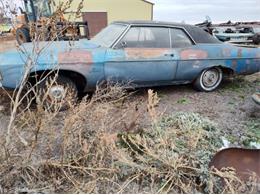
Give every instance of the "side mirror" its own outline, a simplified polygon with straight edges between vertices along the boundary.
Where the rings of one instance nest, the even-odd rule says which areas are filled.
[[[116,47],[116,49],[123,49],[127,47],[127,43],[124,41],[120,42]]]
[[[127,43],[124,41],[120,43],[121,48],[123,48],[127,47]]]

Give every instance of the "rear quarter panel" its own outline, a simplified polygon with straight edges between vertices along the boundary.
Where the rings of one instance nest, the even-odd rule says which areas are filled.
[[[199,44],[192,47],[183,49],[179,49],[178,54],[179,52],[179,59],[178,68],[176,76],[176,80],[183,80],[181,81],[189,80],[191,81],[197,78],[200,73],[205,69],[212,67],[217,66],[230,69],[236,74],[250,74],[260,71],[260,48],[243,48],[237,47],[227,43],[228,44]]]

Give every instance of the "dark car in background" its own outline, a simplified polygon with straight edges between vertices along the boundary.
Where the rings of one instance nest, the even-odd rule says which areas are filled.
[[[260,43],[260,25],[258,26],[256,26],[252,27],[252,31],[254,32],[254,35],[252,39],[254,44],[259,45]]]
[[[260,23],[258,22],[239,22],[233,23],[230,21],[226,22],[228,23],[214,24],[212,23],[210,18],[207,19],[207,20],[202,23],[199,23],[194,25],[199,27],[210,34],[214,36],[218,39],[223,42],[228,42],[238,44],[252,44],[259,45],[260,43]]]
[[[253,31],[251,27],[232,26],[226,26],[224,27],[215,27],[213,31],[212,32],[213,36],[214,36],[220,40],[220,41],[234,43],[252,43],[253,41],[254,32]]]

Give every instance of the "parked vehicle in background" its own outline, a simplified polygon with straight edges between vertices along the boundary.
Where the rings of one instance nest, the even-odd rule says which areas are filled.
[[[226,26],[224,27],[215,27],[213,31],[212,32],[213,36],[217,37],[220,41],[234,43],[252,43],[252,39],[254,35],[254,33],[247,27],[240,27],[230,26]]]
[[[243,48],[234,46],[230,44],[224,44],[198,27],[190,25],[164,22],[130,21],[128,22],[114,22],[99,33],[91,41],[85,40],[75,41],[75,45],[64,41],[56,42],[44,48],[48,43],[41,43],[39,47],[44,49],[37,59],[36,65],[32,69],[30,75],[30,82],[35,83],[35,79],[55,70],[58,63],[58,76],[56,84],[47,90],[48,77],[40,86],[41,91],[46,91],[49,98],[58,102],[59,98],[68,96],[67,91],[73,92],[73,97],[77,96],[78,92],[87,92],[94,91],[98,83],[106,81],[110,81],[123,84],[131,82],[132,87],[145,87],[184,84],[192,83],[197,90],[207,92],[211,92],[218,88],[222,81],[224,75],[235,74],[240,74],[244,75],[254,73],[260,71],[260,48]],[[25,70],[24,62],[27,60],[15,50],[11,50],[4,53],[0,54],[0,76],[2,85],[7,88],[15,88],[20,86],[21,79]],[[33,44],[27,43],[22,46],[30,53],[33,48]]]
[[[202,23],[197,24],[195,25],[201,28],[205,31],[219,39],[220,41],[224,42],[228,42],[238,44],[242,43],[259,45],[260,43],[260,23],[258,22],[239,22],[233,23],[230,21],[226,22],[228,23],[214,24],[212,23],[210,18],[208,16],[206,20],[206,21]]]
[[[55,13],[52,10],[50,3],[52,1],[46,0],[23,0],[24,4],[25,10],[20,7],[21,14],[16,16],[15,24],[12,32],[16,37],[18,43],[21,44],[26,42],[30,42],[34,38],[36,30],[38,32],[37,34],[41,36],[41,40],[46,41],[51,39],[62,40],[78,39],[83,37],[88,38],[88,27],[86,22],[69,22],[65,19],[63,14],[58,13],[54,16]],[[81,34],[81,30],[84,30],[84,35]],[[49,19],[52,18],[52,20]]]
[[[12,28],[12,25],[10,24],[0,24],[0,35],[7,33],[10,33]]]
[[[201,23],[195,24],[195,26],[199,27],[205,31],[212,35],[212,32],[213,30],[211,18],[208,16],[207,16],[205,21]]]
[[[255,33],[252,39],[253,39],[253,43],[257,45],[259,45],[260,43],[260,25],[258,26],[256,26],[252,27],[254,33]]]

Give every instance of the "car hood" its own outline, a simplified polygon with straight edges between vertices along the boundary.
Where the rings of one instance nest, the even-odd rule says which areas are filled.
[[[60,54],[78,51],[93,52],[96,50],[104,49],[90,41],[86,40],[79,40],[81,41],[76,41],[70,42],[68,41],[50,42],[26,43],[22,45],[21,45],[19,49],[16,48],[0,53],[0,66],[13,65],[24,65],[26,61],[30,58],[34,61],[37,61],[37,63],[57,63]]]

